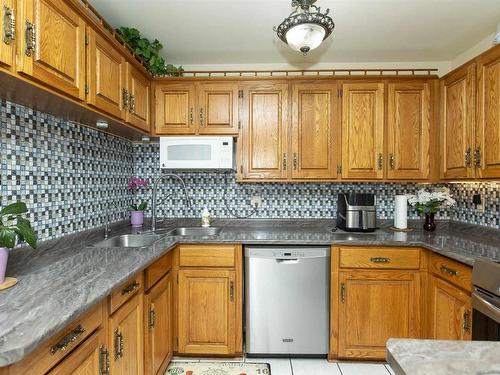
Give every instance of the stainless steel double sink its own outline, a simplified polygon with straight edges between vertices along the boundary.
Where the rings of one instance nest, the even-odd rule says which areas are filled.
[[[138,248],[150,246],[162,238],[170,236],[216,236],[221,232],[222,228],[218,227],[210,227],[206,228],[200,227],[181,227],[177,228],[148,233],[118,235],[99,242],[93,245],[94,247],[111,248],[121,247],[124,248]]]

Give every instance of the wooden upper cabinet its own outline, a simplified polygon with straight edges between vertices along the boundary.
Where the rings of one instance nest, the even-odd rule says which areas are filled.
[[[87,67],[87,82],[89,90],[87,97],[87,102],[92,105],[116,117],[125,119],[128,99],[125,97],[126,83],[126,64],[125,59],[121,53],[114,48],[114,46],[98,33],[89,27],[88,32]]]
[[[179,343],[178,352],[184,354],[227,355],[235,353],[236,333],[236,300],[235,271],[229,270],[217,270],[195,269],[189,270],[181,269],[179,273],[179,302],[178,307]]]
[[[430,283],[429,320],[429,338],[433,339],[448,340],[471,340],[471,299],[468,293],[435,276],[430,276]]]
[[[430,171],[429,143],[430,133],[430,92],[429,83],[389,83],[388,88],[388,108],[387,113],[388,121],[387,138],[388,136],[387,175],[388,179],[428,179]]]
[[[143,295],[142,292],[132,298],[112,315],[109,319],[109,332],[110,358],[110,373],[116,375],[143,374],[143,360],[144,356],[143,347]]]
[[[22,49],[19,53],[19,71],[51,87],[81,100],[85,100],[85,23],[82,17],[64,0],[25,0],[24,5],[24,19],[18,21],[22,24],[21,43]]]
[[[19,27],[16,31],[17,10],[16,6],[17,2],[14,0],[1,0],[0,3],[0,46],[0,68],[4,68],[11,71],[15,63],[15,51],[16,41],[18,37]]]
[[[150,131],[150,80],[135,68],[131,64],[127,63],[128,103],[126,115],[126,121],[131,124],[143,130]]]
[[[172,277],[171,273],[164,277],[146,294],[145,301],[145,374],[149,374],[154,375],[159,374],[163,375],[170,360],[173,352],[173,321],[172,317],[173,311],[173,288]]]
[[[442,115],[441,141],[442,151],[442,177],[446,179],[465,178],[469,178],[474,177],[473,160],[474,129],[475,117],[474,111],[475,107],[475,87],[476,65],[470,64],[456,71],[442,81],[441,86],[442,101],[441,105]]]
[[[480,57],[478,64],[478,104],[477,141],[477,145],[474,151],[474,164],[478,169],[478,175],[482,178],[496,178],[500,177],[500,47],[496,47]]]
[[[238,134],[238,83],[207,83],[205,84],[199,84],[197,88],[198,94],[198,134]]]
[[[343,96],[342,101],[342,178],[347,179],[382,179],[384,175],[383,170],[384,156],[383,141],[384,129],[384,83],[358,82],[360,83],[346,83],[342,85]]]
[[[323,84],[315,83],[293,84],[292,95],[291,156],[292,179],[330,179],[337,178],[337,134],[335,124],[335,98],[337,94],[336,83]]]
[[[94,375],[101,374],[101,370],[103,367],[104,355],[110,355],[105,351],[106,341],[106,333],[104,329],[100,329],[87,339],[76,349],[58,365],[46,375]]]
[[[196,91],[194,83],[182,83],[178,84],[159,85],[155,91],[155,105],[156,109],[155,128],[157,134],[195,134],[196,130],[195,123],[195,119]]]
[[[354,270],[352,271],[341,271],[339,275],[340,291],[339,302],[339,350],[338,354],[340,358],[384,359],[386,352],[386,341],[390,338],[421,338],[420,321],[420,277],[418,272],[397,270],[378,270],[368,271]]]
[[[241,179],[287,179],[289,164],[287,129],[288,125],[288,84],[262,84],[260,85],[246,85],[243,90],[242,119],[242,131],[240,151],[240,167],[239,171]]]

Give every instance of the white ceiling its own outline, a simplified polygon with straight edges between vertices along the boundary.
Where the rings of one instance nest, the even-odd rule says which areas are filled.
[[[317,5],[324,9],[329,8],[336,25],[333,35],[322,46],[305,57],[287,47],[276,36],[271,27],[279,24],[291,11],[289,0],[89,0],[113,26],[125,25],[138,28],[148,38],[158,38],[164,45],[162,52],[169,63],[189,65],[204,64],[269,64],[282,63],[297,65],[324,63],[408,61],[449,61],[494,31],[500,21],[500,0],[318,0]]]

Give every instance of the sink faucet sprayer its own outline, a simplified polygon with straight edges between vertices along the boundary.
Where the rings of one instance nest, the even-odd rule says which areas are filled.
[[[179,175],[172,173],[167,173],[162,175],[154,181],[153,185],[151,209],[152,211],[151,230],[153,233],[156,229],[157,215],[157,192],[160,182],[166,177],[173,177],[179,180],[182,186],[186,201],[189,208],[192,208],[192,204],[191,200],[187,191],[186,185],[183,179]]]

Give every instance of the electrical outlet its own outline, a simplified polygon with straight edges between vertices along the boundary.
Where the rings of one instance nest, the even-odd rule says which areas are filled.
[[[252,206],[258,208],[256,207],[260,207],[262,204],[262,197],[258,196],[252,196],[250,201]]]
[[[474,208],[476,212],[485,212],[485,197],[480,195],[481,194],[474,194],[473,196],[473,200]]]

